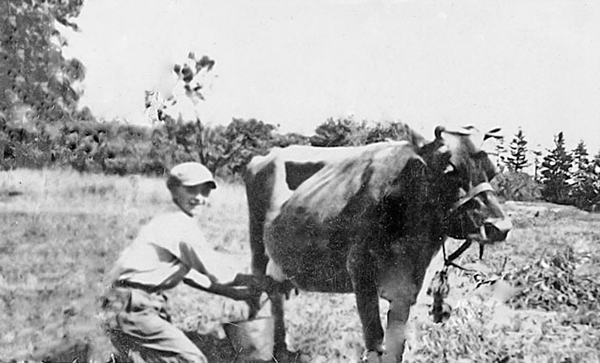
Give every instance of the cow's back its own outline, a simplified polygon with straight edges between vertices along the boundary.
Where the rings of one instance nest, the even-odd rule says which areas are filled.
[[[326,166],[337,164],[345,160],[357,158],[361,154],[369,147],[338,147],[332,148],[295,145],[284,148],[274,148],[265,156],[255,156],[248,165],[244,178],[247,196],[251,214],[265,215],[272,211],[276,212],[298,187]]]

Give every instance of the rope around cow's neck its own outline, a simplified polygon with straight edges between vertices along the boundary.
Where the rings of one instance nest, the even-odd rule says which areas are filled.
[[[453,261],[462,255],[471,245],[473,240],[471,239],[466,239],[460,247],[448,257],[446,250],[445,243],[446,242],[442,243],[442,248],[444,260],[444,268],[446,271],[448,266],[452,266],[464,271],[473,272],[477,272],[472,269],[466,268],[457,264]],[[484,245],[480,243],[479,248],[479,258],[482,259],[484,250]]]
[[[442,248],[444,260],[444,267],[436,273],[427,292],[427,293],[433,297],[433,302],[430,313],[433,317],[434,322],[439,323],[449,318],[451,309],[450,305],[446,304],[444,300],[448,296],[450,288],[448,281],[448,269],[450,265],[464,271],[471,272],[478,272],[475,270],[467,268],[452,262],[468,249],[472,243],[472,239],[466,239],[457,250],[448,256],[446,251],[445,242],[442,244]],[[480,243],[480,259],[482,258],[483,250],[483,245]]]
[[[432,287],[428,290],[428,294],[432,295],[434,301],[430,313],[433,317],[434,322],[439,323],[447,319],[450,315],[451,308],[448,304],[444,303],[444,299],[448,296],[449,288],[447,273],[449,265],[464,271],[472,272],[476,272],[475,270],[466,268],[453,262],[464,253],[471,245],[474,240],[467,238],[459,247],[458,249],[448,256],[445,244],[445,240],[442,244],[442,248],[444,261],[444,268],[436,273],[432,282]],[[454,213],[462,206],[479,194],[483,192],[493,190],[492,186],[488,183],[481,183],[467,192],[465,196],[459,199],[452,207],[450,212]],[[480,244],[479,256],[480,260],[483,256],[483,244]],[[482,226],[482,233],[485,233],[485,231]]]
[[[487,182],[483,182],[472,188],[451,207],[450,213],[453,213],[458,210],[461,206],[465,204],[471,200],[477,195],[486,191],[494,191],[494,190],[491,184]],[[460,189],[465,193],[464,189]]]
[[[469,191],[452,206],[449,213],[454,213],[462,206],[480,194],[486,191],[495,191],[489,182],[483,182],[470,189]],[[465,268],[453,262],[457,258],[471,245],[473,240],[468,237],[463,244],[453,253],[449,256],[447,256],[445,245],[445,241],[442,245],[445,269],[448,266],[453,266],[464,271],[472,271],[474,270]],[[482,259],[484,250],[484,245],[480,243],[479,258]],[[482,225],[481,230],[482,235],[485,236],[485,229]]]

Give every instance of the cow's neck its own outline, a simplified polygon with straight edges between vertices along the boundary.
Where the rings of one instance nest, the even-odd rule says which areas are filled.
[[[408,190],[406,195],[410,197],[410,202],[405,203],[406,207],[405,214],[405,236],[418,237],[440,246],[445,238],[444,225],[445,215],[452,205],[453,201],[450,198],[451,193],[448,193],[447,186],[443,183],[443,179],[437,176],[428,175],[419,181],[413,181],[407,185]]]

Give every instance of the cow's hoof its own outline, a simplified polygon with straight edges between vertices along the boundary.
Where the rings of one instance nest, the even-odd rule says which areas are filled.
[[[362,362],[365,363],[381,363],[382,354],[380,352],[376,351],[367,351],[364,356]]]
[[[275,357],[274,361],[277,363],[300,363],[304,361],[300,358],[302,358],[302,354],[299,352],[294,352],[286,350],[280,350],[275,353]]]

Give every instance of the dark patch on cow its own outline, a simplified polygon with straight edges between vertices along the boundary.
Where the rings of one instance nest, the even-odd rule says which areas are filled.
[[[290,190],[296,190],[299,185],[323,168],[326,165],[323,163],[305,163],[301,164],[289,161],[285,161],[285,168],[286,182]]]

